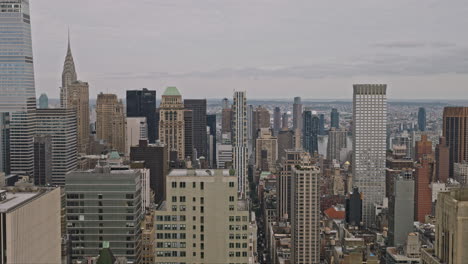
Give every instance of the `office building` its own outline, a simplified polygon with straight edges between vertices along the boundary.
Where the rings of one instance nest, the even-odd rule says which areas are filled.
[[[53,153],[52,148],[52,137],[49,135],[36,135],[34,138],[34,185],[39,186],[44,186],[52,183],[52,157]]]
[[[32,187],[28,188],[16,187],[5,190],[0,190],[0,214],[2,221],[0,228],[0,234],[2,238],[2,245],[0,248],[1,263],[23,263],[27,264],[44,263],[61,263],[61,199],[60,188],[44,188]]]
[[[221,131],[223,133],[231,133],[232,131],[232,123],[233,113],[231,107],[227,98],[224,98],[223,101],[222,112]]]
[[[193,148],[197,150],[197,155],[199,156],[193,158],[207,157],[207,131],[206,133],[207,120],[206,122],[207,115],[206,111],[207,105],[206,99],[184,99],[184,106],[186,110],[191,110],[192,112],[193,124],[192,128],[193,136]]]
[[[440,137],[439,142],[440,143],[436,145],[435,151],[436,171],[436,180],[442,182],[442,183],[446,183],[449,177],[450,171],[450,151],[448,146],[447,146],[445,137]]]
[[[431,215],[432,211],[432,193],[430,188],[430,184],[432,181],[432,177],[434,168],[434,163],[433,158],[429,155],[425,155],[420,159],[416,165],[415,170],[415,197],[414,201],[415,207],[415,211],[414,215],[416,221],[423,223],[425,222],[426,215]]]
[[[346,199],[346,205],[345,211],[346,215],[345,216],[345,220],[348,225],[355,226],[357,227],[362,225],[362,216],[363,196],[362,194],[357,187],[353,187],[353,191],[349,193]]]
[[[249,246],[249,241],[252,237],[252,229],[249,221],[250,217],[247,202],[237,198],[237,178],[235,174],[230,174],[229,170],[195,170],[175,169],[168,174],[166,185],[167,193],[165,202],[155,211],[156,224],[156,263],[251,263],[254,247]]]
[[[335,127],[331,127],[328,132],[327,153],[327,157],[326,155],[327,160],[331,161],[335,160],[339,162],[343,162],[342,161],[340,157],[341,155],[341,151],[343,148],[347,148],[347,133],[345,129],[336,129]]]
[[[426,131],[426,109],[424,107],[420,107],[418,111],[418,127],[419,131]]]
[[[279,107],[275,107],[274,109],[273,118],[273,127],[274,135],[277,136],[282,127],[281,118],[281,110]]]
[[[395,181],[394,187],[394,191],[389,200],[389,231],[388,233],[390,244],[396,247],[403,246],[407,239],[409,233],[413,232],[414,226],[414,212],[415,184],[414,180],[410,177],[399,176]]]
[[[169,158],[169,152],[173,151],[177,151],[177,158],[180,160],[184,160],[185,150],[185,135],[184,112],[184,107],[181,94],[176,87],[167,87],[162,96],[162,99],[159,110],[160,114],[159,133],[159,140],[167,146],[168,156]]]
[[[378,85],[372,84],[353,85],[353,156],[352,169],[353,183],[363,194],[363,219],[364,225],[369,227],[373,225],[375,221],[375,205],[382,205],[385,193],[385,177],[387,112],[386,89],[387,88],[385,84]]]
[[[208,154],[207,158],[210,165],[210,168],[215,168],[215,167],[217,163],[216,158],[217,148],[216,150],[217,142],[217,118],[216,114],[210,114],[206,116],[208,131],[208,145],[207,143],[208,149]]]
[[[432,144],[432,142],[428,140],[427,136],[428,135],[425,134],[421,135],[421,139],[420,141],[416,141],[415,152],[415,160],[417,161],[422,158],[426,155],[433,155]]]
[[[69,34],[68,36],[68,43],[66,57],[65,57],[63,69],[62,74],[62,85],[60,89],[60,104],[62,108],[66,108],[67,107],[68,95],[68,87],[73,83],[77,81],[77,74],[75,66],[74,60],[71,49],[70,36]]]
[[[285,151],[286,153],[286,158],[281,161],[280,168],[279,176],[277,182],[277,210],[278,210],[277,215],[280,221],[285,220],[290,220],[291,218],[292,185],[293,169],[296,165],[303,166],[311,166],[312,162],[310,154],[301,150],[294,150],[290,149]]]
[[[144,167],[150,170],[150,188],[154,191],[155,195],[155,202],[160,203],[164,199],[165,191],[165,184],[166,176],[169,170],[168,157],[167,146],[161,143],[151,144],[148,145],[147,141],[140,141],[139,146],[132,146],[130,149],[130,161],[144,161]]]
[[[71,108],[75,110],[77,119],[77,140],[78,152],[84,154],[90,153],[90,124],[89,101],[89,86],[87,82],[75,81],[68,85],[67,86],[67,108]]]
[[[245,197],[248,190],[247,168],[248,164],[247,136],[247,115],[246,117],[247,110],[246,97],[246,93],[241,91],[234,92],[233,105],[232,109],[233,111],[233,133],[232,137],[233,139],[232,143],[233,147],[233,167],[235,171],[238,178],[238,190],[240,197]]]
[[[320,119],[316,114],[309,110],[305,110],[303,114],[303,127],[302,125],[303,130],[302,134],[303,144],[303,148],[313,156],[318,152],[318,141],[319,127]]]
[[[303,108],[302,104],[301,97],[294,97],[293,110],[293,130],[295,131],[297,130],[302,131],[302,124],[303,126],[302,115]]]
[[[319,188],[320,168],[313,166],[298,166],[293,169],[293,174],[291,186],[292,194],[291,208],[292,246],[291,255],[292,263],[299,264],[320,264],[320,192]]]
[[[284,114],[283,112],[282,119],[282,129],[289,129],[289,116],[287,112],[285,112]]]
[[[2,31],[0,38],[2,48],[0,51],[0,75],[2,79],[0,86],[0,113],[9,114],[9,119],[2,118],[2,121],[9,121],[9,124],[2,124],[1,127],[9,126],[9,133],[2,134],[2,139],[9,135],[9,154],[5,152],[6,146],[0,146],[3,152],[2,156],[11,158],[9,164],[2,165],[1,167],[9,166],[11,169],[11,173],[22,174],[33,176],[33,168],[34,164],[33,151],[33,140],[35,129],[35,118],[36,100],[34,74],[31,29],[31,16],[28,0],[1,0],[0,5],[3,9],[0,13],[0,27]]]
[[[196,151],[193,147],[193,139],[194,141],[193,129],[194,125],[193,120],[193,111],[191,110],[185,110],[183,111],[184,123],[184,148],[185,152],[183,156],[188,160],[195,161],[196,159]],[[173,161],[172,159],[171,162]]]
[[[126,97],[127,117],[146,117],[146,121],[148,128],[148,137],[149,143],[155,143],[157,134],[158,127],[159,123],[157,122],[156,113],[156,91],[152,90],[148,90],[146,87],[141,90],[130,90],[126,91]]]
[[[48,98],[46,94],[44,93],[42,93],[39,98],[39,108],[48,108],[49,103],[48,102]]]
[[[464,161],[462,161],[462,162],[454,164],[454,179],[458,182],[463,186],[467,186],[468,184],[468,162]]]
[[[77,151],[77,144],[76,113],[73,109],[55,108],[50,108],[48,109],[37,109],[36,114],[36,133],[39,135],[47,135],[51,137],[52,141],[52,184],[57,185],[64,185],[65,181],[65,176],[67,173],[76,169],[78,160]]]
[[[8,113],[0,113],[0,173],[2,172],[6,174],[10,174],[10,114]]]
[[[461,189],[455,189],[451,191],[439,193],[438,196],[436,208],[435,240],[434,249],[423,249],[421,257],[422,261],[422,264],[452,264],[465,263],[468,258],[468,251],[466,250],[468,247],[468,225],[466,225],[466,221],[468,214],[468,189],[463,188]]]
[[[127,117],[126,120],[126,150],[125,152],[126,156],[130,156],[130,148],[133,146],[138,146],[140,141],[145,141],[149,140],[148,137],[148,126],[147,122],[146,117]]]
[[[458,163],[462,161],[468,161],[468,107],[445,107],[443,114],[443,129],[442,127],[443,136],[446,140],[447,146],[449,147],[450,155],[449,161],[450,169],[450,177],[453,178],[454,174],[454,163]]]
[[[325,132],[325,118],[324,114],[320,114],[319,117],[319,130],[318,135],[326,135]]]
[[[256,125],[254,124],[255,120],[255,111],[253,105],[248,105],[247,107],[247,111],[246,115],[247,125],[246,124],[247,130],[247,153],[249,161],[250,163],[252,155],[254,155],[255,142],[256,138],[256,131],[255,129]]]
[[[218,144],[217,147],[217,168],[220,169],[229,169],[232,167],[233,163],[233,148],[231,144]]]
[[[277,136],[278,140],[278,160],[280,161],[285,158],[286,158],[286,150],[295,148],[294,147],[294,132],[291,130],[287,129],[284,129],[280,130]]]
[[[105,240],[111,246],[116,257],[125,257],[130,263],[141,263],[141,223],[144,216],[141,204],[142,200],[141,193],[141,174],[136,170],[125,170],[119,169],[113,170],[111,166],[103,164],[97,166],[94,170],[69,172],[66,177],[66,186],[67,232],[71,237],[72,260],[93,256],[97,256]]]
[[[141,264],[152,264],[156,263],[155,258],[156,253],[155,249],[156,241],[155,243],[156,233],[156,226],[154,225],[155,221],[155,212],[152,210],[145,214],[144,218],[141,224],[142,237],[141,244],[142,251]]]
[[[116,150],[120,153],[125,153],[125,142],[126,138],[125,121],[125,115],[122,101],[118,99],[115,94],[103,94],[102,92],[97,96],[96,107],[96,134],[98,139],[105,141],[110,148]]]
[[[264,171],[271,171],[275,169],[278,156],[278,145],[277,138],[271,134],[271,129],[267,128],[261,128],[259,131],[259,135],[256,141],[256,165],[257,169]]]
[[[331,116],[331,122],[330,127],[332,128],[339,129],[340,127],[340,115],[337,109],[335,108],[333,108],[331,112],[330,118]]]

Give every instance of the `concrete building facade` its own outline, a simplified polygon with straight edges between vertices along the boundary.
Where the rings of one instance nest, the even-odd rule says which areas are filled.
[[[167,146],[168,158],[171,151],[176,151],[179,160],[184,160],[185,152],[185,130],[184,107],[181,94],[176,87],[167,87],[163,95],[159,110],[160,114],[159,133],[159,140]]]

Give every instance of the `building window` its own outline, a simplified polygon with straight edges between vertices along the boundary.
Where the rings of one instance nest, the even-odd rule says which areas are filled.
[[[229,202],[234,202],[234,196],[229,196]]]
[[[177,196],[172,196],[172,202],[177,202]]]
[[[186,187],[186,183],[184,182],[180,182],[179,187],[181,188],[185,188]]]
[[[235,187],[235,183],[233,182],[229,182],[229,186],[230,188],[234,188]]]
[[[177,188],[177,182],[172,182],[171,185],[172,183],[172,188]]]

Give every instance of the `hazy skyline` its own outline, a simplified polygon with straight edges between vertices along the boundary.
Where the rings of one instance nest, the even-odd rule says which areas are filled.
[[[214,98],[231,97],[233,89],[246,90],[248,98],[290,98],[297,96],[313,99],[351,99],[353,83],[388,83],[389,99],[468,99],[468,36],[459,32],[468,22],[468,2],[459,0],[449,1],[408,1],[400,0],[383,2],[370,0],[334,2],[326,1],[282,1],[266,0],[244,1],[218,0],[178,1],[142,0],[129,1],[49,0],[45,1],[31,1],[31,8],[37,96],[45,91],[50,98],[58,98],[61,74],[66,51],[67,27],[70,26],[73,54],[77,68],[78,78],[90,83],[90,98],[95,98],[98,92],[116,93],[123,98],[126,90],[145,87],[156,90],[159,98],[167,85],[178,86],[184,98]]]

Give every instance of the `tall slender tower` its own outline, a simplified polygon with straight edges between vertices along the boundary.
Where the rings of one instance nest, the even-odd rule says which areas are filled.
[[[273,125],[274,135],[277,136],[277,135],[281,129],[281,109],[279,107],[275,107],[274,109],[273,120]]]
[[[155,143],[158,127],[156,115],[156,90],[148,90],[146,87],[141,90],[130,90],[126,91],[126,97],[127,117],[146,117],[146,120],[148,128],[148,137],[149,143]]]
[[[303,116],[303,148],[310,153],[311,156],[314,156],[314,153],[318,152],[318,138],[320,121],[318,116],[310,110],[305,110]]]
[[[0,14],[0,40],[1,44],[0,55],[0,113],[4,113],[1,119],[2,123],[1,136],[2,163],[7,162],[3,157],[7,156],[4,151],[8,148],[5,144],[9,144],[11,173],[24,173],[33,176],[34,156],[34,146],[33,139],[35,131],[35,114],[36,102],[32,46],[29,4],[29,0],[0,0],[1,11]],[[3,129],[7,123],[9,119],[9,131]],[[4,136],[9,136],[9,139],[3,140]],[[4,164],[0,164],[2,168]]]
[[[160,106],[159,140],[165,144],[168,152],[167,157],[170,157],[170,151],[177,151],[177,158],[180,160],[184,160],[186,151],[185,146],[185,131],[184,110],[184,106],[181,95],[176,87],[167,87],[162,96],[162,100]]]
[[[241,91],[234,91],[233,106],[233,159],[234,169],[238,177],[238,190],[240,197],[245,197],[248,189],[247,171],[248,161],[247,138],[247,106],[246,93]]]
[[[68,89],[71,84],[77,81],[77,75],[74,60],[72,54],[70,40],[70,35],[68,32],[68,43],[67,52],[64,63],[62,75],[62,86],[60,89],[60,99],[61,107],[67,107]]]
[[[426,131],[426,109],[424,107],[420,107],[418,113],[418,129],[421,131]]]
[[[302,121],[302,112],[303,106],[301,101],[301,97],[296,97],[294,98],[293,111],[293,130],[297,130],[301,131],[303,122]]]
[[[332,127],[338,129],[339,129],[339,113],[337,109],[335,108],[333,108],[331,112],[331,123],[330,127]]]
[[[108,146],[116,150],[121,153],[125,152],[126,129],[125,118],[122,101],[117,99],[117,95],[113,94],[106,94],[100,93],[97,98],[96,105],[96,133],[98,139],[105,140]]]
[[[363,194],[363,217],[364,225],[371,227],[375,222],[374,204],[382,204],[385,193],[385,175],[386,143],[387,106],[386,95],[386,84],[358,84],[353,86],[354,90],[353,97],[353,161],[352,165],[353,171],[353,183]]]
[[[449,148],[450,154],[449,160],[450,170],[450,177],[453,178],[454,174],[454,163],[458,163],[462,161],[468,161],[468,107],[445,107],[443,114],[443,130],[442,128],[443,135],[446,139],[446,143]]]

